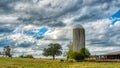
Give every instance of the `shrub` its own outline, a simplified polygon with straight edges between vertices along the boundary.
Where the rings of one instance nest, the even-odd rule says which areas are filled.
[[[81,48],[79,52],[72,52],[74,51],[70,49],[67,54],[69,57],[69,58],[73,59],[77,61],[82,61],[86,58],[90,56],[90,54],[88,50],[84,48],[82,48],[82,50]]]
[[[64,62],[64,60],[62,59],[60,59],[60,62]]]
[[[24,58],[24,56],[22,55],[18,56],[21,58]]]
[[[73,63],[71,62],[73,62],[75,61],[71,59],[67,62]]]
[[[24,58],[33,58],[33,56],[31,55],[28,55],[24,56]]]
[[[27,55],[25,56],[21,55],[18,57],[23,58],[35,58],[31,55]]]
[[[80,61],[84,60],[85,56],[84,58],[84,54],[83,56],[82,54],[77,52],[73,52],[73,54],[72,58],[76,60],[76,61]]]

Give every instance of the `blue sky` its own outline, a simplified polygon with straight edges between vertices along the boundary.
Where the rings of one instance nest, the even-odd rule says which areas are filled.
[[[110,18],[111,21],[112,19],[112,25],[113,25],[118,21],[120,21],[120,10],[117,11],[117,12],[113,14]]]
[[[86,46],[90,51],[93,54],[102,54],[111,52],[115,51],[119,51],[120,47],[120,25],[119,21],[120,5],[120,0],[0,0],[0,47],[1,51],[4,46],[8,45],[12,47],[14,52],[14,56],[17,56],[23,53],[28,54],[32,54],[37,57],[41,57],[42,49],[46,47],[50,43],[56,43],[54,42],[60,43],[63,48],[63,52],[67,50],[67,45],[71,40],[72,42],[72,29],[75,24],[82,24],[86,31]],[[117,17],[116,19],[116,15],[117,13]]]

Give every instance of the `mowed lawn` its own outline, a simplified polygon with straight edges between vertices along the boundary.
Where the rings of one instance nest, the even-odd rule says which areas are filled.
[[[13,59],[9,58],[0,58],[0,68],[120,68],[120,62],[70,62],[64,61],[66,62],[60,62],[60,60],[56,60],[52,61],[54,60],[42,59],[36,59],[22,58],[11,58]]]

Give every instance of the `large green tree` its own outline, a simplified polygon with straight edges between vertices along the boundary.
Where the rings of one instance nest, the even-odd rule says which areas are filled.
[[[62,49],[61,45],[57,43],[50,43],[48,46],[48,48],[44,48],[43,53],[44,56],[52,56],[54,61],[55,57],[56,56],[63,54],[62,53],[61,49],[62,51]]]

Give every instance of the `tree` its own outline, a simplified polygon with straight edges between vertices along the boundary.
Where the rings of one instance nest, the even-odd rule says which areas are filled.
[[[5,46],[4,49],[4,54],[9,57],[11,57],[11,52],[10,54],[11,50],[10,46]]]
[[[88,49],[84,48],[81,48],[79,52],[73,52],[72,46],[74,45],[71,43],[68,45],[69,51],[68,49],[67,55],[69,58],[74,59],[77,61],[83,61],[84,59],[89,57],[90,55],[90,51],[89,53]]]
[[[62,51],[62,48],[60,44],[56,43],[52,44],[54,43],[50,43],[48,46],[48,48],[44,48],[43,53],[44,56],[52,56],[54,61],[55,57],[56,56],[61,55],[62,54],[61,49]]]

